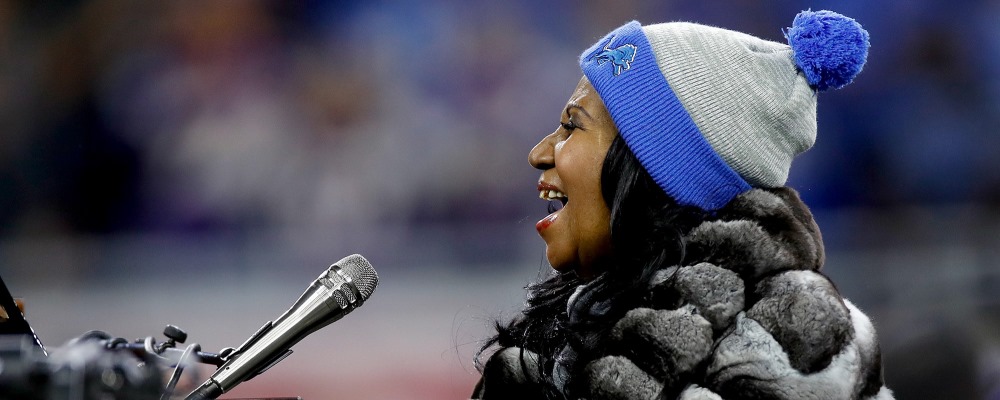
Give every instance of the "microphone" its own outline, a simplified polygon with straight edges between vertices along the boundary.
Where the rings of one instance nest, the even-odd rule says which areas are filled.
[[[378,283],[377,273],[362,255],[354,254],[340,260],[319,276],[290,308],[273,322],[268,322],[238,348],[230,352],[223,352],[226,362],[207,380],[198,388],[190,393],[185,400],[215,399],[241,383],[258,375],[285,358],[292,352],[290,348],[306,336],[336,321],[363,304],[373,293]]]

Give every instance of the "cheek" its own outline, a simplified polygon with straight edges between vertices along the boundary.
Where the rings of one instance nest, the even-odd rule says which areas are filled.
[[[546,231],[543,237],[547,243],[547,258],[555,269],[562,271],[575,269],[583,276],[592,276],[599,272],[598,267],[611,252],[610,237],[610,211],[604,201],[601,188],[602,169],[608,146],[596,137],[576,136],[556,144],[554,148],[556,161],[555,168],[562,184],[570,198],[568,204],[562,209],[559,221]]]
[[[602,272],[601,266],[611,254],[610,232],[608,212],[604,211],[590,203],[588,207],[579,207],[575,208],[568,206],[562,210],[566,213],[560,217],[564,223],[559,230],[550,232],[552,235],[546,238],[547,245],[546,256],[553,268],[561,272],[576,270],[579,275],[585,279],[593,277]]]
[[[580,253],[580,259],[583,264],[592,264],[609,255],[611,247],[610,232],[610,221],[609,212],[606,207],[594,207],[585,218],[586,224],[579,227]]]
[[[592,201],[596,192],[600,197],[600,181],[603,163],[606,152],[599,152],[590,145],[565,146],[563,141],[555,148],[556,164],[556,170],[564,184],[571,187],[575,198],[582,195],[588,201]]]
[[[557,220],[549,227],[540,233],[542,238],[546,244],[546,258],[554,269],[563,272],[575,269],[580,263],[580,253],[581,241],[578,235],[576,216],[570,208],[565,208],[558,213]]]
[[[579,165],[572,181],[567,182],[567,186],[572,184],[573,191],[569,203],[563,210],[567,213],[564,227],[567,235],[564,250],[570,252],[582,270],[590,270],[610,253],[610,211],[604,201],[600,186],[600,163],[589,162],[584,165]]]

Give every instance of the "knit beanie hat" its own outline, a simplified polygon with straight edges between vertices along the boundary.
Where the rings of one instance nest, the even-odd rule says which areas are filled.
[[[696,206],[706,211],[718,210],[738,195],[754,187],[767,188],[785,185],[792,159],[812,146],[816,136],[816,92],[847,85],[863,69],[869,47],[868,34],[855,20],[830,11],[803,11],[796,16],[791,27],[784,31],[788,44],[769,41],[739,32],[692,23],[676,22],[642,26],[634,20],[612,31],[580,56],[581,68],[602,99],[624,140],[657,184],[681,205]]]

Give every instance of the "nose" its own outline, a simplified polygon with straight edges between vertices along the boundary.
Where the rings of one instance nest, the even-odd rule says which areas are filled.
[[[537,169],[544,170],[549,169],[554,167],[554,155],[555,131],[545,137],[537,144],[533,147],[529,153],[528,161],[531,166]]]

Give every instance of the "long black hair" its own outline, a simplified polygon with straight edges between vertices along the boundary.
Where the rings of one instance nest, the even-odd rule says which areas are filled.
[[[507,323],[497,323],[497,334],[487,342],[476,356],[478,366],[485,351],[497,344],[500,348],[517,346],[539,355],[538,367],[547,399],[560,399],[579,391],[572,378],[579,375],[586,363],[605,354],[604,340],[614,323],[648,296],[648,282],[656,271],[682,263],[685,256],[683,236],[710,216],[695,207],[680,206],[660,188],[642,166],[621,137],[617,136],[613,141],[604,160],[601,181],[603,199],[610,209],[612,256],[603,267],[604,272],[587,283],[571,272],[553,273],[548,278],[527,287],[528,299],[521,316]],[[558,361],[569,381],[557,384],[553,375],[553,368]],[[571,308],[566,306],[576,292]]]

